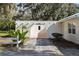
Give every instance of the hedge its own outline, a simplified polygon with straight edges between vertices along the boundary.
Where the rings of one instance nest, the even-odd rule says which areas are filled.
[[[0,20],[0,31],[4,31],[15,30],[15,22],[14,21],[6,20]]]

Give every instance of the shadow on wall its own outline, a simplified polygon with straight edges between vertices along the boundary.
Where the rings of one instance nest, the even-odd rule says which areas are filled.
[[[47,46],[51,45],[50,40],[48,39],[49,37],[48,36],[49,32],[48,34],[48,29],[44,28],[45,29],[40,30],[37,37],[37,44],[35,45],[40,46]],[[53,29],[51,29],[52,25],[51,24],[50,29],[49,31]],[[51,33],[52,33],[52,32],[51,31]]]
[[[54,24],[49,25],[47,30],[48,34],[49,39],[50,38],[53,38],[52,33],[58,33],[58,24],[56,23],[52,23]]]
[[[44,29],[43,29],[38,33],[37,44],[35,45],[40,46],[46,46],[50,45],[50,44],[48,40],[48,33],[45,27]]]
[[[59,33],[59,32],[58,28],[59,30],[58,25],[57,23],[52,23],[50,24],[47,26],[46,25],[47,28],[42,29],[38,34],[38,38],[51,38],[54,37],[50,34],[55,33]]]
[[[45,27],[44,29],[43,29],[38,33],[38,37],[36,38],[48,38],[48,33]]]

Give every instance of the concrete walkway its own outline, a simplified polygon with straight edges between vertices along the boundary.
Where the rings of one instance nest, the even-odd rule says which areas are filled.
[[[36,55],[43,56],[44,55],[48,56],[55,55],[63,55],[58,49],[57,47],[51,44],[50,40],[46,39],[30,39],[26,44],[24,48],[20,49],[23,50],[29,50],[36,51]],[[37,53],[38,53],[38,54],[37,55]],[[32,55],[33,55],[33,54],[32,53]]]
[[[56,46],[52,46],[49,40],[47,39],[31,39],[26,43],[25,44],[25,45],[19,49],[20,50],[16,52],[14,51],[5,51],[1,54],[4,55],[6,55],[11,56],[9,55],[14,56],[16,55],[21,56],[19,55],[25,56],[23,55],[32,56],[50,56],[59,55],[63,55],[57,48]]]
[[[46,39],[32,39],[34,40],[30,40],[25,44],[26,45],[22,47],[18,50],[20,51],[14,51],[6,50],[2,52],[0,52],[0,55],[5,56],[64,56],[62,55],[68,56],[72,56],[77,55],[78,57],[79,53],[79,49],[73,48],[66,48],[58,47],[52,44],[51,44],[50,40]]]

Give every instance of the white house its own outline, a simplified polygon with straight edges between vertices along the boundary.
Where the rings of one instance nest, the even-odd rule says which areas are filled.
[[[31,38],[50,38],[53,36],[50,34],[55,33],[59,33],[63,34],[63,36],[66,40],[71,41],[75,43],[79,44],[79,13],[75,14],[71,16],[65,18],[58,21],[16,21],[16,27],[18,30],[20,26],[21,29],[21,25],[26,27],[27,29],[24,30],[29,30],[28,37]]]

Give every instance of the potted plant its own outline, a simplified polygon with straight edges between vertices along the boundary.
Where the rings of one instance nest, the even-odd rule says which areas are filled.
[[[54,41],[57,41],[62,39],[63,38],[63,34],[57,33],[52,33],[52,35],[54,38],[53,42]]]

